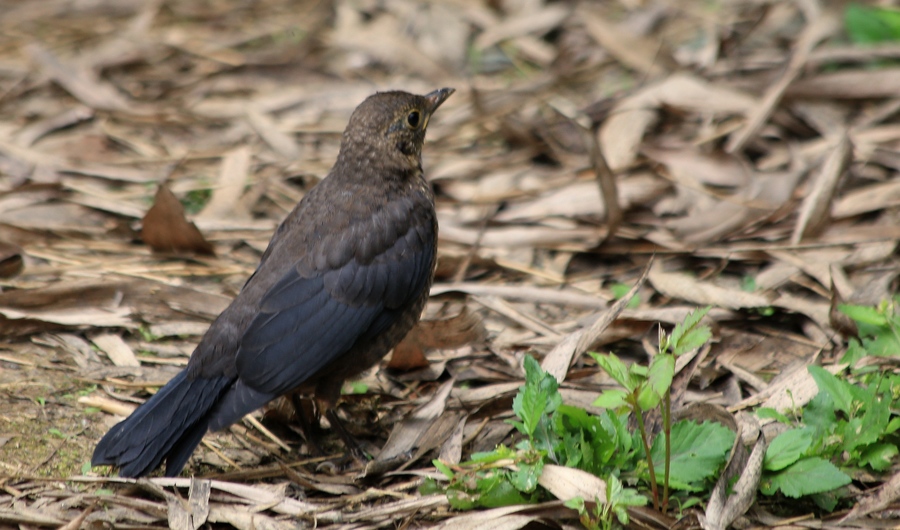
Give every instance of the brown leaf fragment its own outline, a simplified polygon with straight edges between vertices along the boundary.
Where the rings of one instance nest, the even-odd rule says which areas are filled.
[[[94,501],[86,508],[76,517],[71,521],[63,526],[59,527],[59,530],[78,530],[82,525],[88,516],[93,512],[97,505],[97,501]]]
[[[144,114],[148,113],[147,109],[126,98],[112,86],[101,81],[87,68],[74,68],[69,64],[65,64],[56,56],[46,49],[35,43],[26,46],[26,50],[34,61],[55,81],[73,96],[89,107],[95,109],[126,112],[130,114]]]
[[[897,96],[896,88],[900,83],[900,68],[879,68],[877,69],[856,69],[844,71],[824,73],[792,83],[785,92],[785,96],[797,98],[837,99],[855,99],[892,98]]]
[[[729,288],[702,281],[688,274],[668,272],[664,271],[661,262],[657,262],[650,270],[649,279],[655,289],[666,296],[700,305],[710,305],[732,309],[763,307],[769,306],[772,302],[766,297],[759,294],[746,292],[737,287]]]
[[[55,115],[46,118],[32,124],[22,129],[16,136],[17,141],[21,146],[30,147],[41,138],[58,130],[72,126],[84,121],[92,119],[94,115],[94,111],[88,107],[82,106],[78,106]]]
[[[876,489],[874,493],[870,491],[865,497],[861,498],[849,513],[837,523],[843,525],[877,511],[883,510],[900,498],[900,472],[898,472]]]
[[[21,272],[24,266],[23,254],[23,250],[17,245],[0,240],[0,278],[9,278],[15,276]]]
[[[733,153],[741,151],[748,141],[756,135],[774,111],[791,82],[799,76],[811,53],[815,46],[834,32],[837,27],[837,20],[831,16],[824,14],[809,23],[794,45],[794,50],[787,68],[782,75],[776,82],[769,86],[759,105],[749,114],[744,127],[731,136],[725,146],[726,152]]]
[[[223,158],[217,184],[213,189],[209,200],[197,217],[206,219],[211,218],[248,218],[249,214],[240,202],[250,169],[252,153],[249,147],[244,146],[231,151]]]
[[[388,364],[388,368],[400,370],[408,370],[427,367],[429,363],[425,355],[425,349],[452,349],[483,341],[486,335],[486,331],[480,317],[476,314],[464,309],[459,315],[443,320],[423,320],[395,347]]]
[[[165,184],[161,184],[157,191],[153,205],[143,218],[141,235],[144,242],[157,252],[193,252],[205,255],[215,255],[212,245],[203,236],[194,223],[187,220],[183,206]]]
[[[900,205],[900,181],[896,179],[870,185],[850,191],[837,198],[834,203],[831,212],[831,216],[836,219],[840,219]]]
[[[760,435],[757,440],[751,453],[745,461],[732,457],[726,469],[720,477],[715,486],[705,513],[701,520],[701,524],[705,530],[723,530],[729,527],[740,516],[746,513],[755,500],[768,444],[765,437]],[[735,439],[735,444],[732,454],[739,445],[743,449],[740,434]],[[740,478],[731,486],[731,479],[740,472]]]
[[[187,502],[176,495],[167,498],[168,510],[168,523],[170,528],[174,530],[196,530],[205,524],[210,513],[209,499],[211,490],[211,484],[209,480],[202,480],[192,477],[189,492],[189,498]]]
[[[249,108],[246,113],[248,122],[260,136],[274,151],[287,160],[294,160],[300,157],[300,150],[296,142],[290,135],[283,132],[278,123],[272,118],[266,114],[255,109]]]
[[[686,110],[717,113],[746,113],[757,105],[756,100],[745,93],[712,84],[703,79],[683,74],[675,74],[658,83],[649,85],[617,103],[599,129],[600,145],[610,167],[615,172],[628,167],[634,163],[644,135],[657,120],[660,109],[664,106],[668,106]]]
[[[242,507],[235,505],[216,504],[211,508],[208,521],[212,523],[224,523],[234,528],[241,530],[291,530],[297,528],[297,524],[290,521],[277,519],[257,512],[251,508]]]
[[[416,447],[419,441],[435,420],[443,414],[447,401],[456,379],[450,379],[442,385],[429,401],[421,406],[411,413],[402,421],[395,426],[381,452],[376,460],[382,462],[388,461]]]
[[[444,464],[457,464],[461,461],[465,427],[467,422],[468,416],[461,416],[456,427],[442,446],[438,457]]]
[[[598,501],[602,502],[606,500],[606,483],[598,477],[590,473],[577,469],[549,464],[544,466],[544,470],[538,480],[539,484],[560,500],[567,501],[576,497],[580,497],[587,501]]]
[[[435,526],[433,530],[518,530],[527,526],[537,518],[536,516],[520,515],[516,512],[525,511],[526,506],[509,506],[505,507],[478,511],[451,518]]]
[[[567,335],[547,354],[541,364],[542,368],[553,376],[560,382],[564,381],[569,369],[573,362],[591,346],[605,329],[620,315],[630,301],[644,284],[653,265],[652,259],[639,278],[626,295],[622,297],[607,310],[594,318],[590,324]]]
[[[132,350],[119,335],[113,334],[102,334],[94,337],[92,341],[96,346],[106,354],[115,366],[136,367],[140,366],[140,363]]]
[[[837,140],[833,148],[825,160],[821,170],[815,178],[811,191],[804,200],[801,206],[798,219],[791,238],[791,243],[796,245],[803,239],[818,235],[826,225],[829,220],[828,214],[832,207],[832,203],[840,180],[846,171],[851,161],[852,147],[847,134],[842,134]]]
[[[658,77],[673,69],[676,62],[669,56],[662,42],[646,37],[640,37],[607,22],[603,17],[589,9],[583,9],[576,15],[585,26],[592,38],[624,65],[650,77]]]

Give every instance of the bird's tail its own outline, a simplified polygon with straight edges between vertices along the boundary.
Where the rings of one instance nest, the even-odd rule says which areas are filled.
[[[113,465],[119,467],[119,475],[125,477],[139,477],[150,473],[166,458],[166,476],[174,476],[179,473],[208,429],[211,413],[223,395],[235,381],[228,377],[189,379],[184,369],[126,419],[114,426],[99,442],[93,454],[91,465]]]

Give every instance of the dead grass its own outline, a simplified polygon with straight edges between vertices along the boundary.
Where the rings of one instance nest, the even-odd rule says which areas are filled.
[[[769,396],[800,395],[791,378],[810,363],[830,364],[846,346],[831,310],[837,300],[872,305],[896,292],[900,148],[897,45],[863,48],[846,43],[838,6],[824,2],[540,2],[534,1],[368,2],[40,0],[0,2],[0,428],[0,521],[21,527],[199,528],[391,527],[520,528],[530,524],[571,527],[574,515],[556,503],[461,514],[451,512],[444,497],[416,493],[435,456],[452,462],[511,438],[510,402],[523,377],[521,358],[533,353],[561,380],[567,401],[589,405],[605,381],[584,351],[609,348],[641,360],[658,323],[673,324],[695,306],[712,305],[717,339],[693,378],[689,400],[717,403],[735,413]],[[306,449],[279,407],[205,440],[187,470],[213,482],[161,479],[124,486],[101,470],[81,474],[95,442],[117,418],[183,366],[199,337],[253,271],[275,225],[332,164],[350,110],[376,89],[399,88],[422,93],[444,85],[458,88],[430,125],[424,165],[437,193],[441,235],[439,273],[426,318],[453,321],[423,325],[389,366],[368,375],[347,398],[343,413],[376,457],[370,470],[341,470],[340,457],[306,460]],[[609,323],[614,283],[634,284],[646,268],[639,304]],[[143,242],[152,231],[183,236],[199,254],[154,254]],[[759,508],[746,516],[759,525],[779,522]],[[642,525],[659,528],[672,522],[636,513]],[[164,213],[144,218],[152,204]],[[182,204],[195,231],[179,215]]]

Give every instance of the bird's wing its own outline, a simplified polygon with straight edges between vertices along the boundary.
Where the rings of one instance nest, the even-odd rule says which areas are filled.
[[[295,388],[314,375],[325,365],[341,356],[359,341],[371,339],[389,327],[420,294],[431,278],[435,249],[431,229],[420,224],[411,227],[389,247],[367,263],[361,263],[354,258],[339,268],[303,275],[300,267],[293,267],[268,290],[261,300],[259,311],[246,330],[239,345],[236,361],[238,376],[247,386],[264,393],[278,395]]]

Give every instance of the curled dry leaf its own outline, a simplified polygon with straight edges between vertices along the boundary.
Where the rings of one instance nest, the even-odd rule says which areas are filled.
[[[9,278],[15,276],[21,272],[24,266],[23,255],[22,249],[16,245],[4,241],[0,241],[0,278]]]
[[[640,149],[641,142],[646,131],[655,123],[659,109],[664,105],[690,110],[702,110],[707,112],[728,113],[745,113],[755,106],[755,100],[746,94],[719,86],[715,86],[701,79],[686,75],[676,74],[636,92],[618,103],[600,129],[600,143],[609,165],[614,172],[632,166]]]
[[[394,369],[407,370],[426,367],[429,363],[425,355],[425,349],[451,349],[483,341],[486,335],[486,331],[479,315],[464,309],[460,314],[445,320],[422,320],[394,349],[387,367]]]
[[[606,498],[606,483],[598,477],[590,473],[574,468],[549,464],[544,466],[543,472],[538,480],[539,484],[560,500],[566,501],[576,497],[599,502],[603,502]]]
[[[841,178],[845,173],[851,161],[852,147],[847,134],[840,134],[833,148],[826,158],[821,170],[815,178],[811,191],[804,200],[799,213],[799,217],[791,238],[791,243],[796,245],[803,239],[817,235],[825,228],[829,219],[828,214],[832,208],[834,196]]]
[[[203,236],[194,223],[187,220],[183,206],[166,185],[161,184],[157,191],[153,205],[144,217],[142,223],[142,240],[156,252],[193,252],[205,255],[214,255],[213,247]]]
[[[838,522],[842,525],[865,516],[871,513],[882,510],[886,508],[900,497],[900,473],[895,473],[888,481],[884,483],[873,493],[871,493],[860,499],[850,512],[842,519]]]

